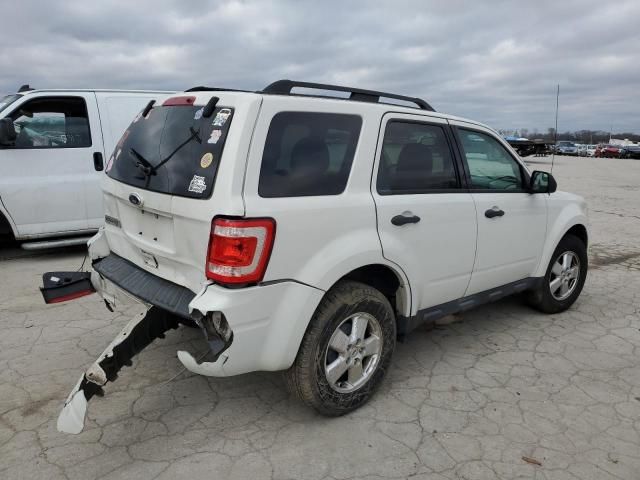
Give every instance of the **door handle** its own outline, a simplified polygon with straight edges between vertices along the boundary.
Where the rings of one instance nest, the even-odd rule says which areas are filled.
[[[404,212],[403,214],[392,217],[391,223],[396,226],[401,226],[407,224],[413,223],[417,223],[420,221],[420,217],[414,215],[410,212]]]
[[[496,206],[495,206],[485,211],[485,216],[488,218],[501,217],[506,213],[498,207]]]
[[[101,152],[95,152],[94,151],[93,156],[94,167],[96,171],[101,171],[104,169],[104,165],[103,156]]]

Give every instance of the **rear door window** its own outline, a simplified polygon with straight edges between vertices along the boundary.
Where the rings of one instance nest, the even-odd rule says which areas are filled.
[[[454,160],[444,128],[439,125],[426,124],[413,122],[391,121],[386,126],[377,181],[377,190],[381,195],[404,194],[417,194],[441,191],[446,191],[459,188],[459,184]]]
[[[311,112],[281,112],[274,116],[270,125],[264,149],[259,181],[259,196],[264,197],[283,197],[337,195],[344,191],[348,179],[360,132],[362,121],[360,117],[355,115]]]
[[[107,164],[106,171],[111,178],[139,188],[177,196],[197,198],[207,198],[211,195],[226,139],[233,116],[233,109],[225,107],[217,107],[209,118],[202,117],[203,107],[190,105],[156,106],[144,117],[140,114],[135,118],[118,143]]]

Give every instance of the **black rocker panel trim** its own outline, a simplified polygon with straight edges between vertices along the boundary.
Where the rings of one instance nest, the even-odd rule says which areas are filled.
[[[194,292],[184,287],[161,278],[148,272],[112,252],[111,254],[93,263],[93,267],[99,274],[130,294],[146,302],[183,318],[190,318],[188,305],[195,296]]]
[[[419,326],[426,323],[432,323],[439,318],[471,309],[481,305],[495,301],[511,295],[538,287],[543,280],[543,277],[531,277],[518,281],[514,282],[482,292],[471,295],[449,302],[424,309],[417,312],[417,314],[411,317],[399,316],[397,322],[397,329],[398,335],[401,339],[413,330]]]

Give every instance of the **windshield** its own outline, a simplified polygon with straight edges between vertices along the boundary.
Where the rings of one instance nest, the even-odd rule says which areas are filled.
[[[106,171],[111,178],[136,187],[172,195],[197,198],[207,198],[211,195],[224,145],[231,121],[233,109],[217,107],[209,118],[202,117],[203,107],[188,105],[154,107],[144,118],[140,113],[122,136],[107,164]]]
[[[15,95],[7,95],[1,98],[0,99],[0,111],[1,111],[10,104],[12,103],[21,97],[21,95],[13,94]]]

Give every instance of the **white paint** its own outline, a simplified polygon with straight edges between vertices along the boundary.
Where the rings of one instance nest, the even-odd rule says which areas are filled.
[[[83,391],[78,390],[84,377],[84,374],[78,382],[66,401],[57,421],[57,430],[63,433],[78,434],[83,430],[87,409],[87,402]]]
[[[91,146],[76,148],[36,148],[24,149],[0,148],[0,210],[10,222],[15,236],[19,239],[41,238],[72,233],[82,233],[95,230],[104,223],[103,203],[100,182],[105,173],[94,170],[93,153],[102,153],[105,166],[118,139],[136,114],[152,99],[163,100],[170,92],[155,92],[72,90],[36,90],[23,94],[21,98],[2,111],[1,119],[26,106],[33,99],[70,96],[82,98],[86,102],[90,130]]]
[[[544,275],[544,265],[562,234],[573,224],[586,222],[584,201],[559,191],[551,195],[520,193],[466,193],[380,196],[376,193],[375,184],[384,126],[391,117],[436,123],[470,125],[493,136],[522,164],[516,154],[496,132],[480,124],[447,115],[396,106],[349,101],[235,92],[214,92],[220,106],[234,109],[212,195],[209,199],[192,199],[136,189],[144,199],[145,215],[127,202],[132,188],[105,177],[105,213],[123,222],[121,228],[108,224],[90,246],[92,259],[113,252],[151,273],[199,293],[190,304],[191,310],[223,312],[234,334],[234,341],[217,362],[197,363],[192,353],[180,352],[177,357],[192,372],[223,377],[258,370],[283,370],[292,364],[309,321],[326,291],[351,270],[370,264],[387,265],[401,282],[397,298],[399,313],[405,315],[482,290],[527,277]],[[266,136],[273,116],[282,111],[311,111],[358,114],[362,119],[361,134],[346,189],[341,195],[291,198],[263,198],[258,195],[258,180]],[[213,216],[275,217],[277,223],[274,247],[264,279],[266,285],[230,290],[212,284],[205,277],[205,261]],[[421,223],[399,227],[390,225],[391,217],[408,210],[421,217]],[[123,293],[109,282],[94,277],[95,288],[112,302]],[[483,211],[498,204],[507,215],[489,222]],[[205,105],[214,94],[210,92],[191,92],[197,105]],[[151,253],[158,261],[157,269],[145,264],[142,251]]]

